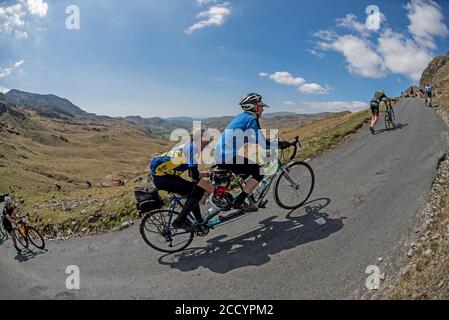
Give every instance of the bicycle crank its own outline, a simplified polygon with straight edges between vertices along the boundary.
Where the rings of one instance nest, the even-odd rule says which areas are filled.
[[[201,237],[207,236],[209,233],[210,229],[208,228],[204,228],[201,230],[195,231],[195,235]]]
[[[261,203],[259,203],[258,207],[264,209],[266,209],[266,206],[268,202],[268,199],[263,200]]]

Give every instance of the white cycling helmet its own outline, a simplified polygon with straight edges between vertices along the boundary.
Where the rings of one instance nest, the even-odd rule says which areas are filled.
[[[262,96],[256,93],[250,93],[243,97],[239,103],[243,110],[248,111],[250,111],[254,109],[256,105],[257,104],[261,104],[265,107],[270,107],[268,106],[262,102]]]
[[[6,204],[11,204],[12,203],[12,199],[11,198],[7,196],[7,197],[4,198],[5,205]]]

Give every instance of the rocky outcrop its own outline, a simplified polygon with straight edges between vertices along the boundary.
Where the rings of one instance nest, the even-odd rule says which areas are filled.
[[[7,115],[14,119],[18,121],[23,121],[27,119],[27,117],[23,112],[19,111],[12,105],[2,101],[0,101],[0,116]]]
[[[424,71],[421,78],[420,86],[423,87],[429,84],[434,87],[436,95],[441,95],[443,92],[443,88],[448,87],[449,85],[449,51],[448,54],[443,56],[439,56],[435,57]]]
[[[435,57],[424,71],[420,82],[421,88],[429,84],[433,87],[434,95],[434,99],[433,104],[439,106],[439,112],[442,117],[449,123],[449,51],[446,55],[440,56]]]

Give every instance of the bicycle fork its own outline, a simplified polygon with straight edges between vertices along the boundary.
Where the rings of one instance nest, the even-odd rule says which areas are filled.
[[[299,188],[298,184],[292,180],[289,174],[288,168],[284,168],[286,167],[282,168],[282,170],[285,174],[285,177],[287,180],[292,186],[295,190],[298,190]]]

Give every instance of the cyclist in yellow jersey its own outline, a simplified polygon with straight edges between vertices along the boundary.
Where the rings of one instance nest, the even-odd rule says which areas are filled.
[[[174,148],[167,152],[154,158],[151,162],[151,174],[155,185],[157,189],[175,193],[187,197],[185,204],[179,215],[173,223],[173,227],[177,229],[180,228],[188,230],[192,230],[192,226],[186,220],[191,211],[200,224],[202,221],[199,203],[204,194],[205,190],[212,193],[215,189],[211,183],[203,179],[209,175],[206,173],[200,173],[198,169],[198,158],[200,153],[211,141],[201,141],[201,145],[197,145],[192,138],[190,142]],[[186,180],[179,176],[188,170],[192,181]]]

